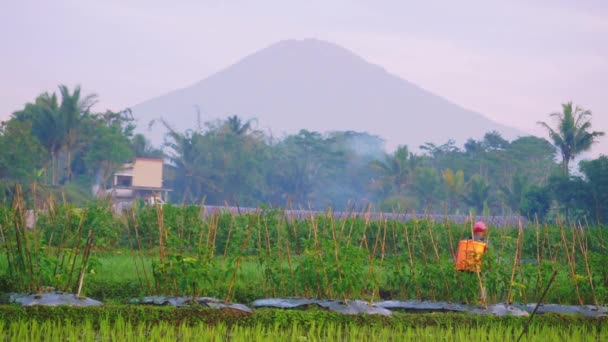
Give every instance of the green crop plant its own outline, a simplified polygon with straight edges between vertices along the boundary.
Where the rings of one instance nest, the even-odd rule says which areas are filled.
[[[4,253],[6,265],[3,276],[3,291],[30,292],[44,291],[49,288],[80,293],[82,288],[85,273],[90,272],[96,264],[95,259],[90,260],[89,256],[94,242],[92,230],[84,226],[88,216],[86,209],[75,214],[71,211],[65,211],[65,216],[70,217],[74,214],[73,227],[65,225],[54,245],[47,237],[53,234],[48,232],[43,225],[35,225],[29,227],[26,219],[27,209],[22,197],[21,188],[17,187],[12,206],[0,208],[0,238],[0,246]]]
[[[191,324],[156,321],[134,323],[119,316],[111,320],[107,318],[97,321],[87,320],[76,322],[69,319],[63,320],[27,320],[19,319],[8,322],[0,321],[1,337],[6,341],[38,341],[42,340],[59,341],[95,340],[106,341],[227,341],[343,341],[402,341],[406,340],[435,341],[441,340],[458,341],[516,341],[521,329],[515,322],[501,321],[476,324],[468,324],[464,322],[416,325],[412,324],[388,325],[361,325],[351,321],[347,323],[315,321],[303,321],[283,322],[279,320],[275,323],[227,324],[221,321],[214,324],[198,323]],[[525,341],[600,341],[608,339],[608,332],[604,329],[591,328],[585,324],[565,325],[536,324],[531,327]]]
[[[83,293],[96,295],[98,299],[114,301],[145,295],[199,295],[248,301],[264,297],[319,297],[345,300],[412,299],[478,303],[480,284],[486,289],[488,303],[511,301],[526,303],[538,301],[538,294],[546,285],[554,270],[560,271],[547,296],[548,303],[605,305],[608,301],[608,282],[606,238],[605,228],[580,224],[571,227],[559,222],[555,224],[530,223],[521,227],[490,227],[488,251],[484,255],[480,274],[454,271],[454,260],[458,241],[471,237],[470,222],[459,224],[427,218],[403,222],[388,219],[372,220],[367,216],[336,218],[331,211],[318,215],[311,212],[299,219],[291,218],[285,211],[264,209],[240,214],[228,211],[207,213],[199,206],[137,206],[120,215],[112,214],[106,202],[93,203],[82,208],[74,208],[68,203],[57,205],[49,199],[44,210],[39,210],[36,229],[24,229],[24,205],[0,206],[1,264],[4,271],[0,284],[5,291],[29,291],[48,286],[76,292],[81,275],[86,278],[82,288]],[[84,268],[82,263],[90,230],[96,241]]]

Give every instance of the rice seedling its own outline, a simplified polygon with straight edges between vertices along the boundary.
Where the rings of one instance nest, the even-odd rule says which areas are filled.
[[[519,332],[517,327],[505,322],[476,325],[460,324],[409,326],[400,325],[394,326],[343,324],[332,322],[322,322],[294,323],[287,325],[276,324],[268,325],[258,323],[253,325],[199,324],[190,325],[161,322],[134,324],[119,317],[112,321],[102,320],[96,325],[89,321],[76,324],[68,320],[47,320],[39,322],[35,320],[19,320],[0,324],[1,337],[6,341],[73,341],[108,340],[133,341],[244,341],[395,341],[468,341],[472,340],[493,341],[516,341]],[[531,326],[526,341],[591,341],[607,340],[608,332],[604,329],[591,329],[586,325],[562,326],[537,324]]]

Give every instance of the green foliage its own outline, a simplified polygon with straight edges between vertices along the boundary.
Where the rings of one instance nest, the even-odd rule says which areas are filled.
[[[585,176],[591,196],[589,212],[590,212],[590,218],[594,218],[597,222],[599,224],[608,222],[608,156],[602,156],[597,159],[589,161],[582,161],[580,164],[580,169]]]
[[[0,181],[1,185],[6,185],[8,180],[18,180],[22,182],[27,183],[37,180],[39,174],[39,170],[43,167],[43,161],[46,156],[43,148],[38,141],[32,134],[31,124],[27,122],[8,121],[3,123],[0,129]]]
[[[516,213],[520,212],[525,193],[527,192],[527,188],[528,186],[526,178],[519,174],[515,174],[513,177],[512,183],[510,187],[502,186],[500,188],[505,198],[506,204]]]
[[[395,152],[391,155],[385,156],[385,161],[374,161],[369,165],[378,172],[380,177],[373,186],[385,192],[388,191],[388,194],[402,195],[412,182],[413,176],[420,159],[408,150],[407,146],[399,146]]]
[[[442,198],[443,194],[442,192],[443,188],[440,182],[440,177],[435,169],[426,167],[422,167],[417,169],[414,175],[414,191],[417,195],[417,197],[422,203],[424,209],[432,209],[433,202],[438,198]]]
[[[133,135],[133,119],[129,111],[94,113],[90,110],[96,99],[95,95],[83,95],[79,86],[71,90],[60,85],[58,93],[44,93],[12,115],[0,136],[0,182],[3,186],[2,198],[10,201],[15,183],[38,182],[45,193],[66,194],[70,201],[84,203],[91,200],[90,191],[92,185],[99,185],[103,189],[109,186],[113,172],[133,157],[167,157],[171,163],[165,167],[165,187],[172,188],[171,196],[172,202],[222,204],[227,202],[243,206],[257,206],[264,202],[274,206],[288,206],[319,209],[364,206],[371,203],[384,210],[391,210],[398,207],[427,212],[462,213],[470,210],[507,215],[520,212],[528,184],[544,186],[557,167],[553,159],[556,149],[546,140],[530,136],[508,141],[496,132],[487,132],[481,140],[469,139],[462,150],[451,140],[442,145],[427,143],[421,146],[422,155],[413,154],[407,146],[400,146],[391,154],[384,153],[382,139],[363,132],[334,132],[323,134],[304,130],[277,140],[258,129],[255,120],[245,120],[235,114],[224,120],[201,123],[200,117],[194,130],[179,133],[163,121],[168,131],[165,141],[165,151],[152,147],[142,134]],[[567,159],[590,147],[603,132],[590,132],[589,112],[566,104],[563,113],[554,115],[560,120],[559,129],[554,130],[545,124],[556,147],[568,155]],[[580,217],[592,215],[596,218],[605,216],[599,191],[592,199],[574,196],[569,199],[555,198],[569,214],[574,213]],[[26,196],[30,199],[32,190],[26,187]]]
[[[91,184],[105,183],[122,162],[128,161],[132,156],[130,139],[134,127],[131,123],[133,120],[128,111],[116,113],[108,111],[102,114],[92,113],[91,108],[96,102],[96,95],[83,95],[79,86],[70,91],[66,86],[60,85],[59,95],[46,93],[39,95],[34,102],[26,104],[23,110],[17,111],[6,124],[6,127],[30,127],[26,132],[23,128],[19,135],[15,129],[5,132],[11,135],[0,138],[0,148],[4,139],[11,144],[12,148],[2,148],[0,154],[0,165],[5,158],[14,158],[6,168],[12,172],[6,177],[19,182],[29,182],[33,180],[32,174],[36,174],[35,181],[54,188],[60,185],[68,186],[74,183],[89,192]],[[24,163],[33,166],[28,166],[29,177],[22,173],[14,174],[22,168]],[[82,178],[87,178],[83,183]]]
[[[85,308],[69,307],[25,307],[5,306],[0,309],[0,327],[5,340],[39,340],[43,339],[62,340],[170,340],[191,341],[228,339],[232,341],[299,340],[314,340],[335,341],[350,340],[363,341],[392,340],[397,336],[402,340],[429,339],[434,340],[438,337],[455,341],[476,340],[488,340],[515,341],[526,323],[526,317],[502,317],[456,314],[396,314],[390,317],[368,315],[350,316],[319,310],[293,311],[271,310],[258,310],[252,315],[239,315],[232,312],[201,308],[185,308],[126,306],[110,306]],[[606,320],[546,314],[535,318],[526,339],[532,341],[559,340],[606,340],[606,330],[601,328]]]
[[[4,208],[2,212],[3,216],[0,220],[0,233],[7,266],[4,270],[4,274],[0,274],[3,279],[3,291],[43,291],[46,286],[66,291],[74,290],[78,282],[79,273],[86,272],[90,265],[88,259],[88,252],[92,246],[92,242],[88,237],[82,238],[81,233],[82,223],[77,231],[70,231],[66,234],[67,229],[62,230],[61,239],[55,248],[49,243],[45,243],[44,230],[30,230],[27,225],[25,205],[22,199],[21,190],[18,186],[12,209]],[[80,217],[80,223],[84,222],[82,213],[78,213]]]
[[[526,189],[523,195],[521,206],[521,211],[523,215],[532,220],[538,218],[542,222],[547,214],[550,208],[551,204],[551,195],[550,190],[546,187],[541,187],[534,185]]]
[[[489,197],[490,186],[484,178],[480,174],[476,174],[471,177],[467,185],[469,189],[468,194],[464,198],[465,202],[472,207],[475,211],[480,213],[483,212]]]
[[[84,293],[97,295],[99,299],[112,301],[151,294],[168,295],[199,295],[250,301],[257,298],[294,296],[375,300],[379,298],[444,300],[462,302],[475,302],[479,292],[479,281],[476,274],[455,272],[453,260],[458,241],[471,235],[470,224],[458,225],[448,222],[437,223],[430,220],[418,220],[405,223],[384,220],[336,219],[330,214],[293,220],[279,210],[267,210],[239,215],[222,212],[201,216],[201,206],[161,206],[136,208],[120,217],[113,216],[106,202],[97,202],[86,207],[77,209],[67,205],[54,206],[48,213],[39,212],[36,231],[18,230],[14,227],[23,227],[23,218],[7,207],[2,207],[0,226],[7,242],[2,246],[6,271],[2,277],[4,290],[33,289],[48,286],[69,290],[73,288],[80,269],[85,266],[87,279],[83,288]],[[602,227],[568,228],[560,225],[533,225],[525,226],[519,239],[516,227],[489,228],[490,249],[484,257],[482,277],[490,302],[510,300],[534,301],[553,271],[559,269],[559,275],[546,301],[558,303],[604,303],[608,300],[605,237]],[[95,235],[95,251],[83,267],[82,253],[89,230]],[[17,239],[27,242],[21,250],[17,248]]]
[[[461,169],[455,172],[452,169],[448,168],[443,170],[442,175],[443,181],[445,185],[446,189],[448,205],[448,213],[450,213],[459,206],[458,203],[464,195],[466,190],[466,185],[464,179],[464,173]]]
[[[234,204],[254,207],[266,202],[269,206],[319,209],[363,207],[371,203],[384,210],[402,208],[431,213],[462,213],[470,210],[501,215],[516,215],[524,209],[529,213],[538,213],[543,208],[521,208],[528,185],[546,186],[559,167],[553,159],[557,148],[562,152],[562,168],[580,152],[588,149],[604,133],[591,131],[590,112],[565,103],[562,113],[555,114],[559,121],[556,130],[542,123],[549,131],[554,147],[546,139],[530,136],[508,141],[497,132],[487,132],[479,141],[471,137],[461,149],[452,139],[443,144],[427,143],[420,147],[422,154],[415,154],[406,146],[399,146],[393,153],[385,154],[381,138],[362,132],[332,132],[325,134],[304,130],[278,139],[258,129],[255,119],[246,120],[236,115],[226,119],[203,123],[198,120],[193,130],[178,132],[162,121],[168,130],[163,150],[151,146],[144,135],[132,133],[135,129],[130,111],[95,113],[90,110],[97,96],[83,94],[80,87],[69,88],[62,85],[56,93],[44,93],[15,113],[0,132],[0,185],[4,187],[0,199],[11,200],[14,186],[20,183],[35,184],[39,191],[67,197],[70,202],[85,205],[94,198],[90,195],[93,184],[103,190],[111,185],[111,176],[121,165],[135,157],[168,158],[163,186],[172,189],[171,200],[178,203]],[[560,198],[561,191],[551,191],[560,207],[544,216],[552,220],[558,213],[575,219],[587,217],[601,221],[606,214],[600,191],[585,197],[568,188],[568,183],[553,180],[549,188],[569,190]],[[573,187],[584,186],[600,177],[570,180]],[[35,187],[24,186],[29,203]],[[603,175],[589,167],[590,174]]]
[[[569,175],[569,163],[579,154],[590,149],[592,145],[596,142],[596,138],[603,136],[605,132],[594,131],[590,132],[591,126],[590,118],[592,112],[579,107],[573,107],[572,101],[562,105],[562,111],[551,114],[551,116],[556,117],[558,126],[554,129],[544,122],[539,122],[539,124],[546,128],[553,143],[561,152],[562,160],[562,166],[565,177]]]
[[[554,198],[560,206],[560,208],[567,219],[571,219],[575,221],[583,220],[591,214],[591,190],[588,183],[580,177],[572,176],[565,176],[557,175],[550,178],[547,185],[551,190]]]
[[[385,212],[395,213],[408,211],[418,207],[418,202],[415,198],[411,197],[397,196],[392,196],[381,201],[378,206],[378,210]]]

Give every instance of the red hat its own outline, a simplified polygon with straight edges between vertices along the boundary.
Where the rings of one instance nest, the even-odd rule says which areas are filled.
[[[479,221],[475,223],[473,230],[475,232],[484,232],[488,229],[487,228],[484,222],[480,221]]]

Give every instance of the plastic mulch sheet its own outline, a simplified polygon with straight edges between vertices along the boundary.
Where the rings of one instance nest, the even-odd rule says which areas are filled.
[[[247,313],[252,313],[252,310],[246,305],[235,303],[226,303],[220,299],[208,297],[184,297],[162,296],[147,296],[149,297],[135,298],[130,301],[130,303],[135,304],[160,305],[169,305],[179,307],[183,306],[198,305],[205,306],[217,309],[231,309],[241,311]]]
[[[48,306],[77,306],[81,307],[92,306],[99,306],[103,304],[99,301],[85,297],[78,297],[74,294],[61,292],[49,292],[47,293],[36,293],[22,294],[14,293],[8,294],[8,296],[4,298],[4,302],[15,303],[25,306],[33,306],[37,305]]]
[[[306,307],[312,305],[328,309],[332,311],[347,314],[372,314],[389,315],[393,312],[399,311],[415,313],[432,312],[458,312],[484,315],[507,316],[527,316],[533,312],[536,304],[508,304],[504,303],[492,304],[486,307],[478,305],[470,305],[446,302],[410,300],[406,301],[390,300],[377,302],[372,304],[358,300],[352,300],[347,303],[342,301],[300,298],[268,298],[256,300],[251,305],[255,307],[268,307],[286,309]],[[550,304],[544,304],[539,307],[537,314],[550,313],[575,314],[590,317],[608,317],[608,307],[586,305],[582,306]]]
[[[414,300],[405,301],[390,300],[386,301],[378,302],[375,305],[391,310],[411,312],[465,312],[471,309],[465,305],[453,303],[445,302],[424,301]]]
[[[392,311],[373,304],[371,306],[368,302],[357,300],[352,300],[347,302],[336,300],[310,299],[298,298],[291,299],[271,298],[255,300],[252,304],[253,307],[268,307],[288,309],[313,305],[327,309],[334,312],[353,315],[362,314],[374,314],[387,316],[392,314]]]
[[[541,304],[538,309],[537,314],[548,313],[573,314],[577,314],[589,317],[608,317],[608,307],[602,306],[587,305],[579,306],[570,305],[548,304]],[[536,304],[529,304],[525,306],[525,310],[531,313],[535,309]]]

